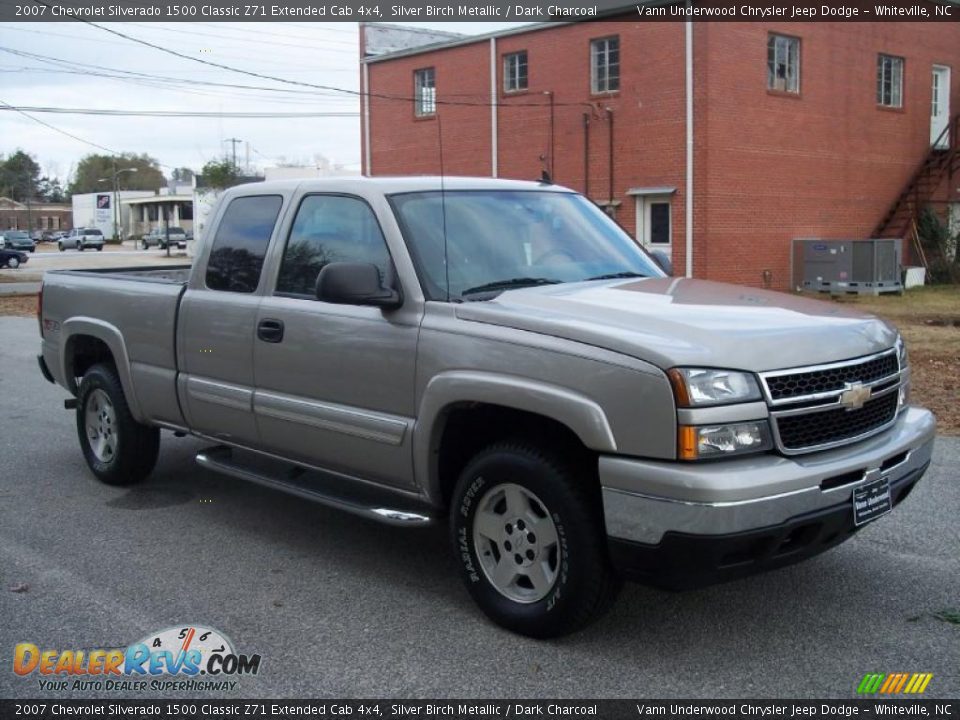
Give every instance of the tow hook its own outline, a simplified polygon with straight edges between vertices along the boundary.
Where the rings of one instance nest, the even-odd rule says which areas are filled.
[[[64,408],[68,410],[72,410],[76,409],[77,405],[77,398],[69,398],[64,400]]]

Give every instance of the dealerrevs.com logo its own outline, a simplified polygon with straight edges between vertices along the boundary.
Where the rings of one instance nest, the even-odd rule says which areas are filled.
[[[197,625],[166,628],[124,648],[64,649],[48,649],[29,642],[18,643],[14,648],[13,671],[19,676],[37,678],[40,691],[178,691],[214,691],[235,690],[239,684],[237,676],[258,674],[262,656],[238,654],[229,639],[217,630]]]

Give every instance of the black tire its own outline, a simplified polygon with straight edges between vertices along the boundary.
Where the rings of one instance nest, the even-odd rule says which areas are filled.
[[[141,243],[142,249],[144,250],[148,250],[149,248],[149,246],[146,240],[142,240]]]
[[[470,594],[485,614],[496,623],[517,633],[538,638],[556,637],[576,631],[598,618],[610,607],[622,583],[611,566],[608,554],[600,493],[595,471],[586,464],[574,461],[534,443],[504,442],[492,445],[476,455],[463,470],[453,494],[450,518],[451,539],[462,577]],[[539,500],[543,517],[532,517],[539,523],[545,517],[552,521],[557,540],[549,548],[537,548],[537,563],[543,561],[556,574],[552,585],[542,598],[517,601],[496,587],[488,573],[489,563],[516,560],[519,566],[521,556],[530,546],[519,548],[504,541],[493,551],[493,543],[481,538],[484,549],[478,549],[473,525],[478,513],[498,496],[499,488],[517,486],[536,499],[528,505],[534,511]],[[515,533],[518,522],[514,527],[504,504],[504,526]],[[521,574],[514,578],[516,592],[523,592]],[[537,526],[528,525],[521,529],[531,530]],[[486,557],[482,563],[479,552]]]
[[[79,251],[83,252],[85,248],[82,242],[78,242],[77,247],[78,251]]]
[[[103,249],[103,245],[101,245],[96,248],[98,252],[102,251]]]
[[[58,248],[60,252],[64,252],[65,249],[63,244],[62,243],[58,243]]]
[[[120,486],[133,484],[140,481],[150,474],[156,463],[159,451],[159,429],[139,424],[131,415],[120,381],[113,366],[108,364],[96,364],[90,368],[82,378],[77,399],[76,422],[81,448],[87,463],[94,475],[105,484]],[[109,427],[115,438],[115,452],[107,459],[99,458],[91,444],[86,422],[87,406],[98,390],[104,392],[112,405],[114,418]]]

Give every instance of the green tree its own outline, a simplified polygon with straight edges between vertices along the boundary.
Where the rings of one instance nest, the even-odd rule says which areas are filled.
[[[124,153],[116,156],[93,154],[85,156],[78,164],[74,173],[73,179],[68,188],[68,194],[72,195],[77,194],[113,190],[113,176],[116,171],[135,168],[137,172],[127,172],[118,174],[118,188],[124,190],[144,190],[157,191],[166,182],[156,160],[145,154]]]
[[[5,196],[17,201],[37,198],[38,194],[38,188],[40,173],[40,168],[35,159],[20,148],[16,152],[0,162],[0,196]]]
[[[175,168],[171,173],[171,179],[176,182],[181,183],[187,183],[191,181],[195,174],[192,169],[185,167]]]
[[[59,180],[60,179],[44,176],[40,178],[38,185],[38,193],[41,198],[47,202],[54,203],[62,203],[66,201],[66,197]]]
[[[226,158],[222,160],[212,160],[206,163],[201,171],[201,176],[205,185],[217,189],[222,189],[230,187],[235,184],[241,174],[239,168]]]

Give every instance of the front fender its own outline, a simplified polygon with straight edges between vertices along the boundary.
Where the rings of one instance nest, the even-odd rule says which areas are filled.
[[[78,386],[70,368],[73,361],[74,339],[80,336],[89,336],[104,342],[111,352],[129,409],[135,420],[142,422],[143,420],[131,375],[130,362],[125,342],[119,329],[107,322],[91,317],[80,316],[70,318],[62,323],[62,351],[60,355],[60,371],[67,389],[75,396],[78,392]]]
[[[421,398],[413,438],[414,472],[417,483],[432,501],[438,502],[441,496],[439,472],[435,450],[439,442],[447,409],[454,405],[475,402],[506,407],[536,414],[558,421],[574,432],[585,446],[598,452],[615,453],[617,449],[616,441],[604,411],[596,402],[585,396],[565,388],[521,377],[477,371],[451,371],[437,375],[429,381]]]

